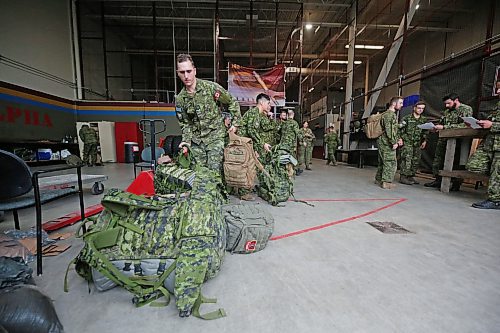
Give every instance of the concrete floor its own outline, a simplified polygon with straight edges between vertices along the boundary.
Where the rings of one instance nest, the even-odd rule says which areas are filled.
[[[250,204],[258,204],[272,213],[277,221],[274,236],[285,235],[280,239],[271,241],[265,250],[251,255],[227,255],[220,274],[202,287],[204,295],[219,299],[216,305],[205,305],[204,312],[222,306],[229,316],[215,321],[205,321],[195,318],[179,318],[174,304],[161,308],[150,307],[136,308],[131,304],[131,294],[120,288],[101,293],[94,290],[89,294],[87,283],[72,270],[69,275],[70,293],[63,293],[63,278],[68,262],[77,255],[82,243],[71,238],[72,247],[61,256],[44,259],[44,275],[35,279],[37,283],[53,300],[66,332],[235,332],[240,331],[275,332],[500,332],[500,212],[474,209],[469,205],[484,198],[484,189],[476,191],[471,187],[448,195],[417,185],[410,186],[400,185],[394,190],[384,190],[373,184],[375,168],[358,169],[345,165],[334,167],[325,166],[324,161],[314,160],[313,171],[307,171],[296,179],[295,194],[297,199],[327,199],[331,201],[315,201],[313,207],[297,202],[289,202],[283,207],[273,207],[259,200]],[[86,169],[85,173],[105,173],[110,175],[105,187],[125,188],[133,179],[132,165],[110,164],[104,167]],[[71,197],[45,205],[43,211],[44,221],[78,210],[77,197]],[[405,235],[383,234],[365,222],[387,221],[396,223],[413,232]],[[26,209],[20,215],[24,230],[34,224],[34,209]],[[98,203],[103,195],[93,196],[88,189],[85,196],[86,207]],[[13,225],[10,212],[0,227],[0,231],[11,229]],[[289,233],[327,224],[323,227],[294,235]],[[62,230],[75,230],[75,225]]]

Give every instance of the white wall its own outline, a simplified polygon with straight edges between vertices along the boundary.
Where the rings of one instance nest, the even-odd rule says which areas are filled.
[[[1,55],[72,82],[74,82],[73,60],[71,34],[70,13],[70,1],[56,0],[45,0],[41,1],[19,0],[14,1],[0,0],[0,51]],[[10,67],[0,62],[0,80],[62,97],[73,99],[76,95],[73,88]]]

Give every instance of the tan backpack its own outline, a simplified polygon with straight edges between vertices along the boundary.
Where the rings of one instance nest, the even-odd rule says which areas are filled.
[[[363,129],[368,139],[375,139],[382,135],[383,131],[383,128],[381,122],[382,117],[383,113],[378,113],[368,117],[367,120],[366,124]]]
[[[256,176],[256,167],[263,171],[263,166],[259,161],[253,148],[253,144],[251,139],[246,137],[241,137],[231,132],[229,134],[229,143],[224,150],[224,165],[223,163],[225,181],[227,185],[238,188],[253,189]]]

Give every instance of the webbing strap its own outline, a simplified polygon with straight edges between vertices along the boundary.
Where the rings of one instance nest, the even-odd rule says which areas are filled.
[[[192,309],[192,313],[195,317],[206,320],[211,320],[221,318],[226,316],[227,315],[224,309],[220,308],[217,310],[204,314],[200,314],[200,308],[201,304],[208,303],[216,303],[217,300],[215,298],[211,299],[209,298],[205,298],[200,292],[199,296],[195,302],[195,303]]]
[[[64,279],[64,292],[68,292],[68,284],[67,279],[70,267],[72,265],[76,263],[76,258],[74,258],[74,259],[70,261],[66,269]]]
[[[118,224],[134,232],[142,235],[144,232],[144,230],[143,230],[137,226],[133,224],[123,221],[125,220],[120,220],[119,219]]]

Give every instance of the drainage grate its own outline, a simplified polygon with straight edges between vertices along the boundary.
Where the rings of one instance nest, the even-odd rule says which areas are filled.
[[[378,222],[368,222],[366,223],[370,225],[378,230],[383,233],[390,234],[399,234],[412,233],[412,232],[392,222],[382,222],[376,221]]]

